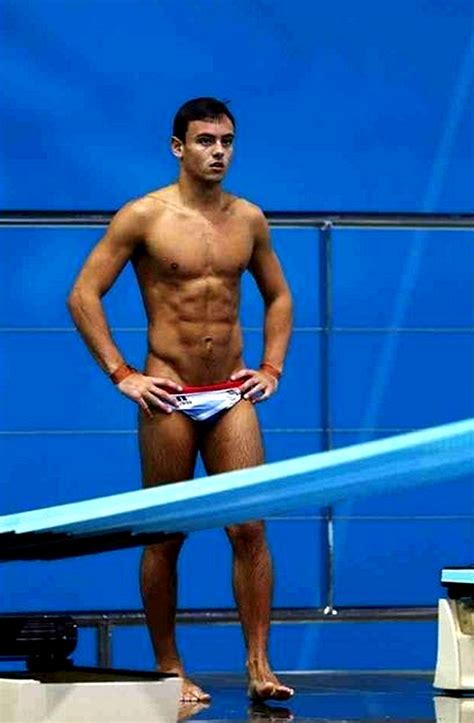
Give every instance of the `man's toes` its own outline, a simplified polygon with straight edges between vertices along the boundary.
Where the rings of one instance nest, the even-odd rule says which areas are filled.
[[[259,701],[271,699],[280,701],[287,700],[295,694],[293,689],[275,682],[269,681],[258,681],[250,683],[248,694],[251,699],[255,701]]]
[[[277,700],[287,700],[294,695],[294,689],[288,687],[286,686],[280,685],[276,687],[273,697],[272,697]]]
[[[250,684],[248,693],[249,697],[253,700],[264,700],[272,697],[275,690],[275,685],[269,681],[265,682],[255,682]]]
[[[193,702],[191,703],[200,702],[210,702],[210,695],[201,690],[199,687],[193,687],[183,692],[181,700],[184,702]]]

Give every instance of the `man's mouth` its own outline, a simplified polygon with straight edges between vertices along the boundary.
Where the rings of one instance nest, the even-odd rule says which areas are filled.
[[[215,162],[211,164],[210,165],[211,168],[220,169],[224,169],[224,164],[220,162]]]

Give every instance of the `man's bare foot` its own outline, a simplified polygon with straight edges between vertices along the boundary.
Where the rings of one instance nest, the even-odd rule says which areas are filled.
[[[287,700],[294,695],[294,689],[282,684],[269,668],[267,665],[261,666],[249,663],[247,666],[248,670],[249,680],[248,695],[250,699],[255,701],[272,700]]]
[[[211,696],[203,690],[189,678],[183,676],[183,681],[181,697],[181,702],[196,703],[196,702],[203,703],[207,703],[211,701]]]
[[[200,688],[199,686],[186,676],[182,666],[173,665],[171,666],[163,666],[159,668],[160,672],[174,674],[180,677],[183,681],[180,701],[183,703],[207,703],[211,701],[211,696]]]

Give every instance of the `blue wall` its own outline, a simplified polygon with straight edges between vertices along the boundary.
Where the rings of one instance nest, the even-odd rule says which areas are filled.
[[[29,0],[3,0],[0,7],[3,47],[1,66],[3,101],[0,113],[2,156],[6,162],[0,205],[9,208],[115,208],[131,197],[168,182],[176,166],[167,148],[172,116],[180,102],[197,95],[215,95],[230,99],[239,123],[238,153],[228,185],[269,209],[470,210],[474,185],[473,8],[471,0],[399,0],[395,3],[334,1],[289,3],[280,0],[206,0],[178,4],[170,0]]]
[[[473,65],[471,2],[400,2],[391,8],[368,2],[356,10],[348,1],[320,5],[260,1],[189,3],[185,9],[170,2],[43,2],[3,2],[0,10],[10,46],[2,65],[7,101],[0,110],[2,152],[7,168],[0,203],[6,208],[115,208],[130,197],[169,181],[176,171],[166,145],[175,106],[191,95],[210,93],[230,98],[239,122],[239,144],[228,186],[270,209],[471,210],[474,184],[472,79]],[[333,444],[339,446],[474,415],[473,232],[338,230],[333,231],[333,324],[329,344]],[[139,485],[134,409],[100,374],[73,329],[63,304],[73,279],[100,229],[0,229],[0,360],[2,513],[134,489]],[[447,483],[436,488],[340,504],[335,509],[335,605],[433,605],[439,593],[439,567],[472,561],[474,488],[471,484]],[[296,299],[295,331],[284,381],[277,396],[260,409],[269,461],[320,450],[324,444],[321,379],[322,325],[319,238],[316,230],[274,230],[273,238]],[[66,561],[0,566],[0,610],[130,608],[140,606],[136,572],[137,550]],[[274,660],[280,667],[430,667],[434,664],[435,626],[384,625],[385,648],[377,644],[381,626],[276,626],[272,642]],[[269,521],[269,536],[277,568],[276,606],[324,606],[324,519],[317,509]],[[182,560],[182,607],[231,606],[229,551],[221,533],[206,531],[188,541]],[[110,320],[125,356],[139,366],[144,354],[144,315],[129,267],[105,301]],[[182,630],[183,645],[191,668],[238,667],[244,655],[239,631],[232,627]],[[262,307],[250,278],[245,278],[242,315],[249,364],[258,363],[261,346]],[[144,630],[119,631],[115,653],[120,664],[152,665]],[[87,636],[81,641],[80,659],[89,661],[93,651]],[[198,570],[196,560],[208,560],[212,550],[213,572]]]

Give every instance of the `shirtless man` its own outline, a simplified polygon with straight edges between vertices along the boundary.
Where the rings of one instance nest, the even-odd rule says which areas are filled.
[[[209,97],[189,101],[179,109],[173,125],[172,151],[181,166],[178,182],[129,202],[116,214],[106,233],[87,259],[68,298],[68,305],[76,325],[95,359],[124,395],[139,405],[139,440],[144,486],[158,485],[192,478],[198,450],[209,475],[262,464],[264,460],[261,436],[254,404],[265,400],[277,390],[291,330],[291,297],[278,260],[271,246],[267,222],[259,207],[225,192],[220,186],[232,158],[236,121],[225,104]],[[233,549],[233,585],[246,644],[250,698],[287,700],[294,692],[280,682],[271,670],[267,655],[272,586],[272,568],[262,521],[256,521],[225,528]],[[179,674],[183,679],[183,701],[207,701],[210,696],[186,676],[175,642],[176,562],[185,537],[180,534],[145,549],[141,569],[141,589],[148,623],[159,670]],[[129,367],[113,341],[101,301],[127,262],[132,261],[148,317],[148,353],[143,373]],[[264,352],[259,370],[245,368],[239,319],[240,279],[246,268],[253,274],[265,304]]]

